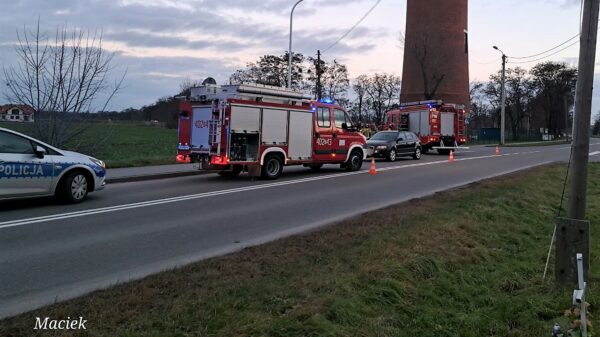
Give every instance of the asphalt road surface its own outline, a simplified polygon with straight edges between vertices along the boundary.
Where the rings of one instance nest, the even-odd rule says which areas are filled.
[[[568,161],[570,150],[568,145],[539,147],[504,148],[500,156],[494,156],[494,148],[477,146],[455,154],[455,163],[448,163],[447,156],[425,155],[420,161],[401,159],[395,163],[377,162],[378,174],[368,175],[369,163],[364,163],[362,171],[348,173],[335,166],[325,166],[318,174],[302,167],[287,167],[278,181],[261,181],[242,176],[235,179],[224,179],[214,175],[205,175],[109,185],[104,191],[91,194],[86,202],[76,205],[61,205],[48,198],[0,204],[0,317],[9,316],[125,281],[140,278],[160,271],[312,229],[361,213],[484,179],[557,161]],[[600,161],[600,141],[594,139],[590,148],[591,160]]]

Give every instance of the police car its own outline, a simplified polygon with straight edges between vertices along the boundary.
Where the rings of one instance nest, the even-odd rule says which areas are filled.
[[[61,150],[20,133],[0,127],[0,200],[47,196],[56,196],[70,203],[77,203],[83,201],[89,192],[98,191],[105,187],[106,166],[101,160],[74,152]]]

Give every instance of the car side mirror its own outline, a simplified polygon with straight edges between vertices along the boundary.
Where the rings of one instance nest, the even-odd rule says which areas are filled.
[[[343,130],[348,130],[347,122],[346,124],[345,122],[341,124]]]
[[[403,141],[403,138],[398,138],[397,142]]]
[[[41,146],[37,145],[34,152],[35,156],[40,159],[45,158],[43,157],[47,154],[46,149]]]

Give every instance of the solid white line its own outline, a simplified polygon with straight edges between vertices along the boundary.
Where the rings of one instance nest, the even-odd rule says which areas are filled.
[[[589,153],[589,156],[594,156],[600,154],[600,151],[597,151]]]
[[[0,222],[0,229],[22,226],[30,224],[53,221],[99,214],[126,210],[152,206],[183,201],[205,198],[249,191],[309,182],[370,173],[367,169],[362,171],[341,173],[272,183],[268,183],[259,185],[216,191],[207,192],[195,194],[147,201],[80,211],[71,212],[37,217]],[[433,165],[447,163],[448,159],[439,161],[402,165],[378,169],[378,172],[382,172],[400,169]],[[468,158],[457,158],[454,162],[467,161],[481,159],[538,153],[542,151],[530,151],[528,152],[481,156]]]

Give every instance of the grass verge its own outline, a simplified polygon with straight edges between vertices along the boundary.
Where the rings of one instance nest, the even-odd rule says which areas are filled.
[[[134,124],[94,123],[79,137],[71,141],[64,149],[80,152],[104,160],[109,168],[170,164],[175,164],[177,140],[177,130]],[[2,122],[0,126],[33,136],[33,125],[25,123],[10,123]]]
[[[443,336],[549,336],[553,322],[568,323],[562,315],[570,306],[572,289],[557,289],[550,282],[542,283],[541,276],[565,172],[564,166],[549,166],[483,182],[366,214],[309,234],[292,237],[163,273],[5,320],[0,322],[0,336],[27,336],[33,333],[34,316],[83,317],[88,320],[88,330],[80,336]],[[600,221],[600,165],[594,163],[590,168],[588,203],[593,234]],[[598,302],[597,279],[590,278],[588,300],[594,313]],[[592,275],[600,266],[600,240],[592,240]],[[38,336],[74,336],[73,332],[52,332]]]

